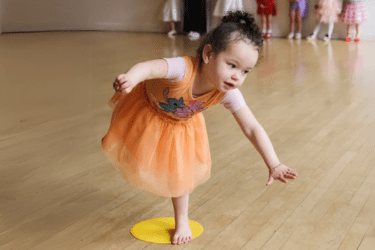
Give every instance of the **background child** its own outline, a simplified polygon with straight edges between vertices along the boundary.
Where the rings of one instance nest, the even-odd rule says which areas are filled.
[[[290,33],[289,32],[288,38],[291,39],[294,37],[295,23],[296,19],[297,21],[297,32],[295,36],[296,39],[301,39],[302,37],[301,33],[302,29],[302,19],[305,19],[308,15],[308,5],[306,1],[307,0],[289,0],[290,4],[290,25],[289,29]]]
[[[243,83],[247,75],[257,63],[260,49],[263,44],[262,35],[252,15],[238,11],[229,13],[223,19],[221,24],[209,33],[201,43],[197,51],[197,57],[181,57],[152,60],[135,65],[125,74],[119,75],[114,83],[116,92],[109,102],[114,109],[109,130],[102,140],[104,150],[128,181],[133,185],[156,194],[172,198],[175,214],[176,231],[172,238],[172,244],[181,244],[192,240],[192,234],[189,226],[188,211],[189,195],[195,187],[207,181],[210,177],[211,163],[207,132],[202,111],[214,105],[220,103],[230,110],[244,133],[261,155],[269,170],[268,187],[277,179],[287,184],[287,179],[294,179],[298,176],[295,171],[280,163],[269,138],[250,110],[238,89]]]
[[[257,14],[261,16],[262,30],[262,32],[265,38],[270,38],[272,34],[272,16],[276,16],[276,10],[275,1],[273,0],[256,0],[258,6],[257,10]]]
[[[180,7],[180,0],[167,0],[165,3],[163,10],[163,21],[166,22],[170,22],[171,26],[171,30],[168,34],[169,37],[175,36],[177,33],[175,27],[175,22],[177,22],[181,21],[181,17],[180,12],[181,8]]]
[[[216,3],[214,10],[213,15],[217,17],[223,17],[230,11],[235,11],[239,10],[240,11],[244,11],[243,2],[242,0],[218,0]]]
[[[235,11],[239,10],[240,11],[244,11],[243,2],[242,0],[218,0],[216,3],[213,13],[214,16],[220,18],[220,22],[222,18],[223,17],[230,11]]]
[[[321,23],[327,23],[328,25],[328,32],[323,39],[325,41],[329,41],[331,38],[334,26],[334,24],[337,20],[341,10],[340,9],[338,0],[318,0],[314,14],[319,20],[319,22],[315,28],[312,34],[308,37],[307,38],[308,40],[315,39],[320,29]]]
[[[344,40],[348,43],[351,39],[351,30],[353,25],[355,25],[356,29],[355,43],[360,41],[360,26],[363,22],[367,20],[367,13],[364,4],[363,5],[364,0],[344,0],[344,4],[342,12],[340,15],[341,20],[345,23],[347,24],[347,36]]]

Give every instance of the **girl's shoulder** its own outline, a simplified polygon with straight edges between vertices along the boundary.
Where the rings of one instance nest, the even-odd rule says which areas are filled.
[[[191,78],[197,70],[199,66],[199,60],[197,57],[191,56],[186,56],[182,57],[162,58],[167,61],[168,67],[168,71],[167,75],[165,79],[171,82],[179,82],[186,78],[186,77]]]
[[[181,57],[185,60],[187,67],[191,67],[194,68],[199,66],[199,58],[198,58],[194,56],[183,56],[185,57]]]

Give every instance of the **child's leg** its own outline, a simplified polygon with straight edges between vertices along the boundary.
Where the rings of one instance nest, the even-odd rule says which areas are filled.
[[[296,33],[301,33],[302,29],[302,17],[300,11],[301,10],[297,10],[296,16],[297,20],[297,30],[298,32]]]
[[[296,13],[297,25],[297,30],[296,37],[297,39],[301,39],[302,22],[302,18],[299,8]]]
[[[268,15],[267,18],[267,30],[268,28],[267,32],[268,34],[272,34],[272,15]]]
[[[348,24],[347,27],[347,38],[351,38],[351,31],[352,25]]]
[[[175,25],[174,21],[171,21],[171,29],[172,31],[175,30]]]
[[[168,32],[168,36],[172,37],[176,35],[177,33],[175,29],[175,26],[174,21],[171,21],[171,31]]]
[[[292,10],[290,14],[290,25],[289,30],[290,32],[288,36],[289,39],[293,38],[294,34],[295,23],[296,11],[294,10]]]
[[[290,16],[290,27],[289,29],[290,33],[294,33],[295,24],[295,20],[296,12],[295,10],[292,10]]]
[[[316,37],[319,31],[321,26],[321,22],[319,22],[315,28],[312,35],[313,35],[314,39]]]
[[[360,24],[355,24],[356,28],[356,34],[355,39],[359,39],[360,37]]]
[[[266,34],[267,30],[266,29],[267,22],[266,21],[266,16],[265,15],[261,15],[261,19],[262,29],[263,34]]]
[[[325,42],[330,41],[333,30],[334,24],[334,22],[329,22],[328,25],[328,32],[324,37],[323,39]]]
[[[191,241],[193,237],[191,231],[189,224],[188,213],[189,193],[187,193],[179,197],[172,197],[172,201],[174,209],[175,215],[175,228],[176,230],[174,235],[172,239],[172,244],[178,244],[178,245],[185,242]]]
[[[331,39],[334,27],[334,22],[330,22],[328,25],[328,38]]]
[[[307,37],[308,40],[312,39],[316,39],[317,36],[319,32],[321,26],[321,22],[319,21],[314,30],[312,34],[309,34],[311,35]]]

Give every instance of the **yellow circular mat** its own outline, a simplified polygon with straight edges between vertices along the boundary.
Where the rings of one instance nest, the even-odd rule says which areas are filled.
[[[133,226],[130,230],[133,236],[140,240],[153,243],[166,244],[171,244],[171,239],[174,234],[175,230],[175,219],[171,217],[162,217],[158,218],[155,218],[143,221],[138,223]],[[203,227],[199,223],[195,221],[189,220],[189,225],[194,238],[195,238],[201,235],[203,231]]]

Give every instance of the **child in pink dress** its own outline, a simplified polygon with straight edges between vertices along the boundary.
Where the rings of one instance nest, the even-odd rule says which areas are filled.
[[[347,35],[344,41],[349,42],[351,39],[351,32],[352,26],[356,26],[356,31],[355,42],[359,42],[360,40],[360,26],[363,22],[367,20],[367,13],[364,4],[363,5],[364,0],[344,0],[344,4],[343,9],[340,15],[341,21],[347,24]]]
[[[308,37],[307,38],[308,40],[312,40],[316,39],[316,37],[320,29],[321,23],[327,23],[328,25],[328,32],[323,39],[325,41],[330,41],[332,34],[334,26],[334,23],[338,20],[338,16],[341,10],[340,9],[338,0],[318,0],[314,14],[319,21],[312,34]]]

